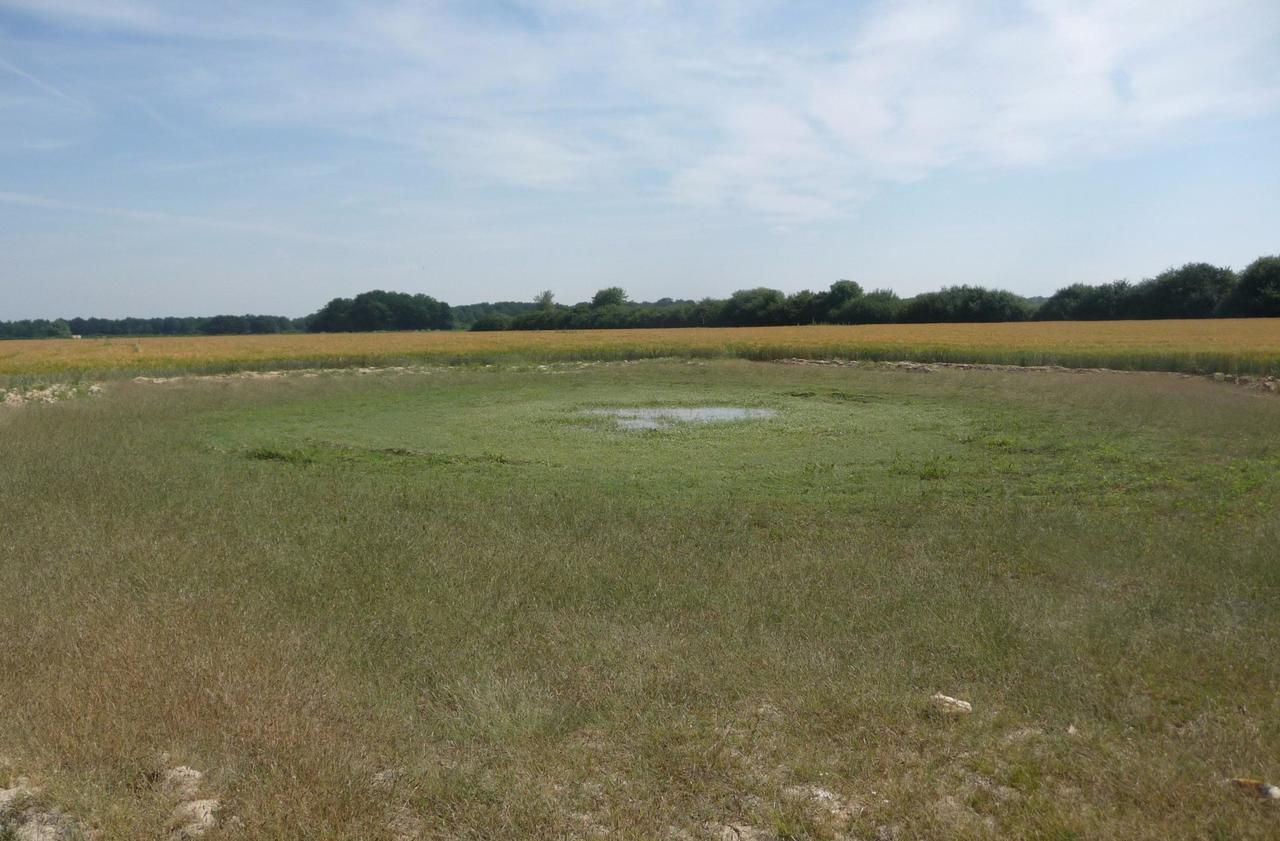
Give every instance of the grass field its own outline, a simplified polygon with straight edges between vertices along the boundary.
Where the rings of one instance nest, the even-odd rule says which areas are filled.
[[[1207,319],[1178,321],[1060,322],[983,324],[829,326],[478,333],[431,332],[15,341],[0,342],[0,381],[139,374],[214,373],[253,368],[343,367],[411,363],[482,363],[518,360],[546,361],[688,357],[736,357],[754,359],[825,356],[931,362],[969,362],[1237,374],[1280,374],[1280,319]]]
[[[1199,379],[1111,374],[920,373],[695,359],[525,370],[456,368],[417,374],[111,384],[102,396],[0,412],[0,788],[24,774],[46,809],[62,809],[106,840],[165,837],[174,803],[156,777],[163,761],[201,769],[221,823],[206,839],[777,838],[1276,838],[1280,810],[1222,783],[1238,774],[1280,781],[1280,400]],[[627,432],[593,409],[703,405],[775,409],[775,418]],[[569,340],[558,336],[427,336],[323,337],[399,354],[445,343]],[[249,347],[275,355],[298,339],[156,342],[158,360],[198,346],[203,359]],[[968,717],[931,713],[929,697],[939,691],[973,702]],[[1271,328],[1232,321],[1264,345]],[[846,336],[820,328],[775,335]]]

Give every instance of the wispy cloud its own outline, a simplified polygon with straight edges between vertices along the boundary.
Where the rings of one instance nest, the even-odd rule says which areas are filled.
[[[722,145],[681,173],[677,183],[702,185],[705,198],[723,198],[766,183],[782,195],[801,187],[815,201],[844,207],[842,188],[852,195],[879,182],[920,179],[945,168],[1011,168],[1122,155],[1215,121],[1275,112],[1280,102],[1280,76],[1270,55],[1280,33],[1280,14],[1261,5],[1205,3],[1103,3],[1089,4],[1030,4],[1011,16],[953,4],[903,3],[883,8],[852,32],[834,59],[779,63],[776,84],[751,91],[760,104],[745,109],[728,104],[711,112],[721,131]],[[805,179],[810,170],[830,177]]]
[[[1280,6],[1272,0],[1033,0],[1000,4],[906,0],[850,8],[764,0],[694,4],[533,0],[511,3],[422,4],[402,2],[262,4],[174,4],[144,0],[0,0],[0,6],[64,27],[147,34],[158,46],[140,54],[103,47],[86,59],[82,45],[67,61],[85,75],[89,63],[147,93],[118,96],[171,134],[188,137],[230,131],[302,133],[311,143],[356,143],[367,156],[385,155],[388,167],[422,165],[450,180],[544,191],[627,191],[679,205],[731,209],[794,221],[844,214],[885,186],[952,170],[1027,168],[1126,155],[1224,121],[1275,113],[1280,106]],[[54,88],[7,62],[0,65],[68,102],[83,95]],[[201,121],[196,130],[169,116],[172,104]],[[85,88],[109,99],[108,82],[85,78]]]
[[[306,243],[324,244],[369,245],[350,238],[314,234],[285,227],[249,221],[241,221],[159,211],[141,210],[130,208],[89,204],[18,192],[0,191],[0,203],[36,209],[107,216],[140,223],[184,226],[213,231],[233,232]]]

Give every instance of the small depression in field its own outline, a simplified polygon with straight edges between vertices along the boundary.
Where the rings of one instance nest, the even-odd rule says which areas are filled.
[[[653,430],[670,428],[678,424],[703,424],[768,419],[776,416],[778,411],[770,409],[735,407],[683,407],[679,408],[629,408],[591,410],[585,414],[610,417],[615,420],[618,430]]]

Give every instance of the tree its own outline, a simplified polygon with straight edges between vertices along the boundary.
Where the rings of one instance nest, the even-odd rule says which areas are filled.
[[[967,285],[954,287],[945,287],[938,292],[924,293],[904,302],[899,320],[911,323],[969,322],[997,322],[1026,320],[1030,314],[1030,309],[1025,300],[1011,292]]]
[[[1260,257],[1240,273],[1236,286],[1223,300],[1219,308],[1219,314],[1230,316],[1255,317],[1271,317],[1280,316],[1280,255]]]
[[[499,313],[491,313],[482,316],[471,323],[469,330],[478,332],[493,331],[500,331],[510,329],[513,320],[511,316]]]
[[[242,334],[250,332],[245,317],[230,315],[217,315],[206,320],[201,332],[210,335],[226,335]]]
[[[849,300],[835,315],[834,321],[838,323],[856,324],[879,323],[891,323],[897,320],[902,307],[902,301],[896,293],[888,289],[878,289]]]
[[[721,324],[725,326],[754,326],[787,324],[790,320],[786,298],[781,291],[763,287],[736,291],[721,307]]]
[[[1138,304],[1134,295],[1134,287],[1124,280],[1118,280],[1110,283],[1093,286],[1082,284],[1074,284],[1057,291],[1039,307],[1034,316],[1039,320],[1108,320],[1135,317]]]
[[[852,323],[857,320],[858,311],[856,307],[865,294],[860,285],[855,282],[847,280],[842,280],[832,284],[826,296],[826,310],[823,320],[834,323]]]
[[[350,312],[353,300],[346,298],[334,298],[323,307],[307,318],[307,329],[311,332],[348,332],[354,329],[351,325]]]
[[[308,329],[313,332],[341,332],[399,330],[451,329],[454,323],[449,305],[426,295],[373,290],[357,295],[354,299],[336,298],[308,319]]]
[[[350,329],[357,331],[378,331],[391,329],[394,317],[392,307],[386,299],[386,294],[379,289],[371,292],[361,293],[354,298],[349,311]]]
[[[544,290],[535,297],[534,302],[538,309],[545,313],[550,313],[554,308],[554,296],[551,290]]]
[[[806,324],[815,323],[821,320],[822,312],[822,295],[816,294],[809,290],[801,290],[787,297],[786,304],[789,314],[789,322],[796,324]]]
[[[864,294],[861,286],[854,281],[843,279],[833,283],[824,295],[826,306],[829,312],[835,312],[853,300],[860,297]]]
[[[500,301],[457,306],[451,306],[451,310],[456,326],[466,327],[482,318],[498,315],[510,318],[536,308],[536,304],[529,302]]]
[[[1207,263],[1189,263],[1177,268],[1171,268],[1154,278],[1144,281],[1133,289],[1133,316],[1140,318],[1200,318],[1212,316],[1236,284],[1236,276],[1229,268],[1217,267]]]
[[[599,308],[615,306],[621,306],[627,302],[627,295],[621,287],[614,286],[599,290],[594,296],[591,303],[591,308]]]

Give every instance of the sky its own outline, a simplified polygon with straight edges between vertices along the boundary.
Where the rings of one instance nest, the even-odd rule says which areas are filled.
[[[1259,255],[1280,253],[1280,2],[1265,0],[1030,0],[1026,2],[747,0],[0,0],[0,319],[313,312],[330,299],[376,288],[428,294],[451,303],[530,299],[546,288],[567,304],[616,284],[636,300],[722,296],[741,288],[822,289],[842,277],[907,295],[951,285],[977,284],[1044,296],[1069,283],[1138,280],[1192,260],[1242,268]]]

